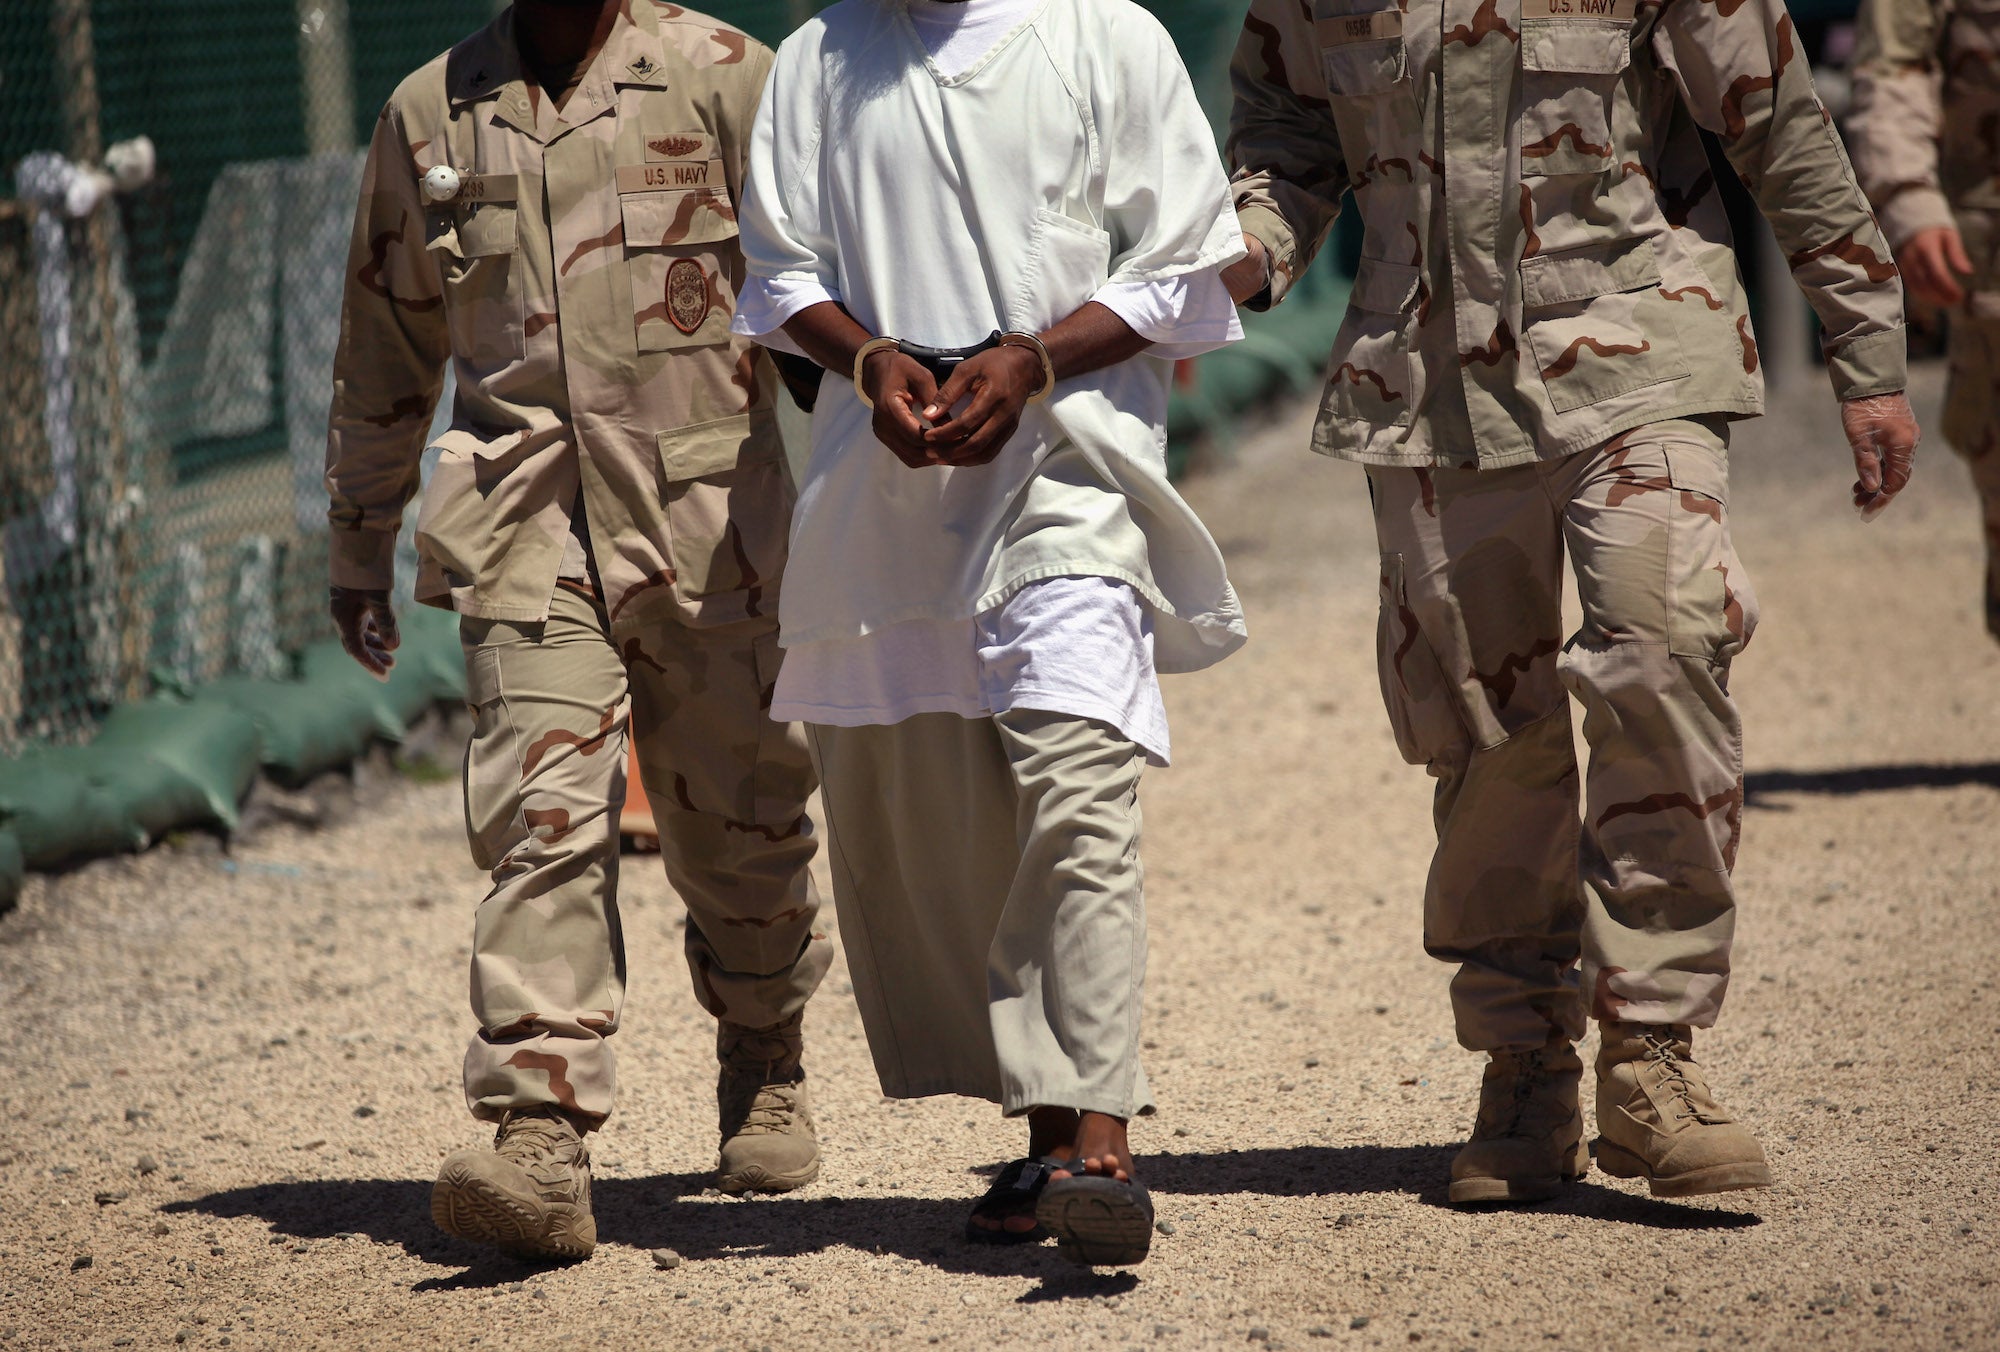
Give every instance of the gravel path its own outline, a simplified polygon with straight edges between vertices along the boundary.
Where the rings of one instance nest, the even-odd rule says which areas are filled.
[[[1442,1204],[1446,1165],[1473,1112],[1478,1062],[1451,1044],[1444,969],[1420,953],[1418,903],[1428,852],[1427,779],[1395,758],[1372,675],[1375,563],[1359,473],[1303,454],[1307,411],[1294,410],[1190,489],[1227,549],[1253,621],[1252,646],[1216,671],[1170,683],[1178,764],[1147,784],[1153,947],[1146,1044],[1162,1111],[1133,1132],[1166,1224],[1137,1274],[1075,1274],[1052,1251],[971,1250],[956,1238],[982,1169],[1017,1152],[1016,1130],[969,1101],[883,1102],[838,967],[813,1010],[809,1054],[827,1163],[820,1183],[789,1199],[733,1201],[703,1192],[713,1158],[710,1033],[685,984],[675,902],[649,859],[627,866],[630,966],[622,1107],[595,1151],[602,1248],[588,1264],[542,1269],[484,1256],[433,1231],[426,1199],[438,1156],[477,1137],[457,1088],[469,910],[481,886],[465,855],[456,785],[361,775],[355,811],[319,831],[274,825],[224,853],[199,840],[37,881],[0,925],[0,996],[30,1023],[0,1051],[0,1347],[1118,1347],[1967,1347],[2000,1346],[1995,978],[2000,974],[2000,654],[1976,625],[1976,542],[1966,474],[1936,445],[1904,503],[1868,529],[1851,520],[1831,407],[1817,385],[1738,440],[1737,535],[1767,618],[1736,676],[1750,734],[1738,978],[1721,1028],[1698,1044],[1721,1092],[1762,1134],[1781,1182],[1773,1191],[1673,1205],[1596,1173],[1556,1202],[1510,1213],[1460,1214]]]

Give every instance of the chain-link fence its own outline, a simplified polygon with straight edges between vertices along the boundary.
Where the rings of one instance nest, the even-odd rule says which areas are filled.
[[[0,756],[36,743],[81,741],[110,707],[161,685],[195,685],[228,673],[281,674],[301,645],[323,633],[325,500],[320,475],[343,263],[363,147],[378,109],[398,79],[493,17],[495,0],[210,0],[200,5],[141,0],[7,0],[0,8]],[[774,42],[805,12],[782,0],[717,5],[723,15]]]
[[[195,687],[229,674],[284,675],[303,646],[325,635],[323,445],[346,243],[364,146],[377,111],[399,78],[494,17],[496,0],[5,0],[0,5],[0,759],[40,745],[84,742],[110,709],[161,687]],[[1212,110],[1224,107],[1226,52],[1240,19],[1242,0],[1157,0]],[[717,0],[702,7],[774,44],[817,6],[815,0]]]

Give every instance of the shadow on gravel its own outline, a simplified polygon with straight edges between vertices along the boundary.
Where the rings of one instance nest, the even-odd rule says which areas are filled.
[[[827,1196],[733,1199],[702,1193],[710,1178],[706,1174],[594,1179],[592,1192],[600,1242],[645,1250],[673,1248],[687,1260],[772,1260],[839,1248],[897,1255],[947,1271],[976,1275],[1040,1276],[1045,1284],[1021,1298],[1030,1301],[1086,1299],[1130,1288],[1130,1274],[1098,1276],[1073,1268],[1050,1246],[993,1247],[971,1246],[961,1239],[969,1204],[982,1188],[976,1174],[968,1178],[964,1198],[847,1198]],[[514,1260],[441,1234],[430,1219],[430,1181],[355,1179],[278,1182],[220,1192],[163,1207],[163,1212],[264,1221],[277,1237],[311,1241],[362,1238],[397,1246],[422,1262],[458,1270],[419,1280],[412,1289],[419,1293],[485,1288],[513,1283],[558,1264]]]
[[[1356,1145],[1352,1146],[1305,1146],[1140,1156],[1143,1181],[1157,1193],[1187,1196],[1248,1193],[1279,1197],[1381,1193],[1418,1194],[1446,1176],[1456,1147],[1435,1145],[1403,1146]]]
[[[1360,1146],[1314,1146],[1143,1156],[1144,1179],[1159,1196],[1195,1196],[1227,1193],[1290,1197],[1403,1193],[1427,1205],[1449,1207],[1445,1185],[1456,1145]],[[1583,1180],[1557,1198],[1522,1209],[1662,1229],[1739,1229],[1762,1223],[1755,1213],[1659,1201]]]
[[[1571,1185],[1564,1193],[1549,1201],[1521,1206],[1510,1205],[1462,1208],[1452,1206],[1442,1185],[1425,1191],[1419,1199],[1425,1205],[1472,1214],[1519,1211],[1547,1215],[1559,1215],[1666,1230],[1742,1230],[1762,1224],[1762,1217],[1754,1212],[1660,1200],[1593,1183],[1586,1179]]]
[[[1792,793],[1820,794],[1842,796],[1923,788],[1953,788],[1968,785],[1980,785],[2000,789],[2000,763],[1980,763],[1888,765],[1850,767],[1817,771],[1770,770],[1748,773],[1745,777],[1745,806],[1770,809],[1779,806],[1762,800],[1768,795]]]
[[[1049,1246],[994,1247],[969,1245],[961,1237],[982,1170],[971,1170],[962,1197],[858,1197],[816,1195],[736,1200],[705,1191],[707,1174],[594,1179],[593,1194],[600,1242],[645,1250],[671,1248],[690,1261],[783,1259],[839,1248],[895,1255],[955,1274],[1039,1277],[1043,1284],[1018,1299],[1029,1303],[1098,1297],[1131,1288],[1133,1273],[1091,1273],[1072,1268]],[[415,1282],[417,1293],[484,1288],[516,1282],[549,1266],[507,1258],[440,1234],[429,1217],[429,1181],[356,1179],[277,1182],[221,1192],[164,1207],[166,1212],[263,1221],[281,1238],[300,1240],[366,1239],[397,1246],[421,1262],[456,1270]],[[1229,1194],[1295,1197],[1401,1194],[1443,1208],[1452,1145],[1297,1147],[1144,1156],[1143,1175],[1159,1200]],[[1738,1229],[1762,1223],[1754,1213],[1662,1202],[1584,1181],[1530,1211],[1662,1229]]]

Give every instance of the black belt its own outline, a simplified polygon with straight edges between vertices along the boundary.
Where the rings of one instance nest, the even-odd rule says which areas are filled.
[[[930,347],[906,341],[898,342],[897,350],[923,366],[941,387],[959,364],[976,355],[992,350],[1000,345],[1001,333],[996,330],[980,343],[970,346],[951,348]]]

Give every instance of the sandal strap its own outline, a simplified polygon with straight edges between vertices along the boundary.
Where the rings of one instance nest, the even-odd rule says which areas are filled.
[[[1037,1197],[1046,1185],[1055,1163],[1052,1157],[1016,1159],[1003,1166],[974,1207],[976,1213],[1006,1208],[1018,1208]]]

